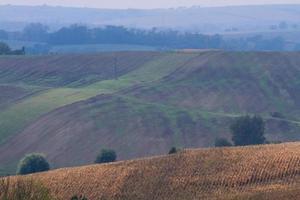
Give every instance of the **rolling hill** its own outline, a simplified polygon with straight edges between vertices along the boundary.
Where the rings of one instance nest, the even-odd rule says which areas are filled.
[[[83,194],[90,199],[131,200],[143,199],[164,200],[174,199],[175,200],[210,199],[234,200],[232,199],[289,200],[296,200],[300,198],[299,188],[300,184],[300,143],[285,143],[287,144],[257,146],[234,148],[200,149],[189,149],[173,155],[121,162],[111,164],[95,165],[73,168],[68,168],[32,175],[26,177],[41,182],[50,189],[53,194],[60,199],[69,199],[74,195]]]
[[[93,162],[97,153],[103,148],[112,148],[116,150],[120,160],[157,155],[167,152],[171,146],[191,148],[212,146],[216,137],[230,138],[228,126],[235,117],[249,113],[262,114],[267,124],[266,136],[269,141],[293,141],[300,140],[300,64],[300,53],[252,52],[194,51],[196,52],[131,52],[103,53],[91,55],[64,55],[12,57],[0,57],[0,85],[16,88],[14,95],[5,95],[4,107],[0,107],[0,173],[14,173],[17,162],[27,153],[36,152],[45,153],[53,168],[83,165]]]

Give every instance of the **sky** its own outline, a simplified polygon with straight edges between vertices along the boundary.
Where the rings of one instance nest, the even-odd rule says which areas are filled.
[[[216,6],[239,5],[264,4],[300,4],[300,0],[0,0],[0,4],[23,5],[49,5],[58,6],[56,5],[63,6],[82,7],[105,8],[116,8],[120,9],[129,8],[141,8],[145,9],[158,8],[174,8],[179,7],[202,6]]]

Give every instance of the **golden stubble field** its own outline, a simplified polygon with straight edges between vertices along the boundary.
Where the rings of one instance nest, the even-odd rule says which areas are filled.
[[[28,176],[25,178],[34,178],[34,180],[40,180],[45,186],[50,188],[51,192],[60,199],[66,200],[76,194],[83,194],[92,200],[102,199],[117,200],[160,200],[237,199],[249,199],[296,200],[300,199],[300,143],[284,143],[286,144],[255,146],[247,147],[186,150],[171,156],[163,156],[137,160],[120,162],[111,164],[95,165],[82,167],[61,169],[43,173]]]

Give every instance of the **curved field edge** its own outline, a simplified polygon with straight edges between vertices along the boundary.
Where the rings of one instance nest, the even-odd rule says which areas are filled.
[[[284,143],[286,144],[228,148],[205,149],[191,150],[185,150],[174,155],[154,157],[150,158],[99,165],[94,165],[83,167],[61,169],[43,173],[27,176],[41,181],[60,199],[67,199],[76,194],[83,194],[92,199],[120,199],[124,200],[147,199],[171,199],[175,200],[204,199],[269,199],[280,200],[284,199],[295,200],[300,198],[300,194],[298,190],[300,186],[300,143]]]
[[[126,88],[139,84],[158,80],[162,78],[183,65],[189,60],[198,55],[199,54],[191,54],[184,53],[180,54],[176,53],[167,53],[159,57],[146,63],[138,69],[118,78],[117,80],[106,80],[91,84],[85,87],[75,88],[60,88],[50,89],[38,95],[25,99],[22,101],[7,108],[0,113],[0,144],[5,142],[8,137],[18,132],[39,117],[57,108],[80,101],[102,94],[106,94],[113,93]]]

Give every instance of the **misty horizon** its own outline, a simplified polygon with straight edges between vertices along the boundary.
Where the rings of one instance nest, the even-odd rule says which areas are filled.
[[[132,0],[127,0],[120,2],[118,0],[104,1],[88,0],[84,1],[78,0],[67,0],[63,1],[59,0],[51,0],[53,1],[45,0],[29,0],[25,2],[22,0],[1,0],[0,5],[8,5],[31,6],[51,6],[90,8],[115,9],[149,9],[170,8],[191,7],[195,6],[206,7],[215,7],[238,6],[242,6],[265,5],[279,5],[296,4],[300,4],[300,0],[267,0],[262,2],[257,0],[251,1],[251,2],[243,0],[229,0],[227,1],[223,0],[219,0],[212,2],[208,0],[192,0],[188,2],[184,1],[178,1],[164,0],[163,2],[156,0],[149,2],[143,0],[138,2],[138,3]]]

